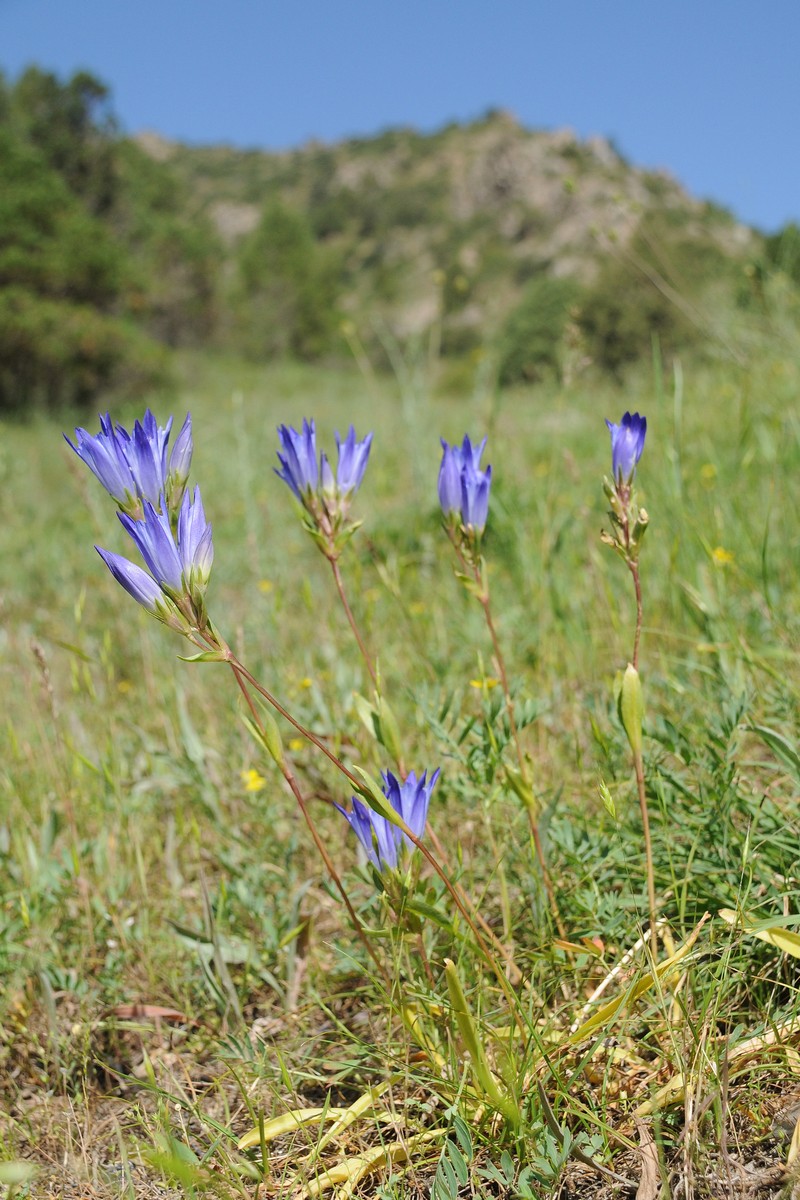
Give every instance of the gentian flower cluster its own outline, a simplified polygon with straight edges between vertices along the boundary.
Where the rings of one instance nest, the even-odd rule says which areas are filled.
[[[136,421],[132,435],[120,425],[113,425],[108,414],[100,419],[100,433],[91,435],[81,428],[76,429],[76,445],[67,438],[68,444],[90,468],[121,509],[118,517],[144,559],[146,570],[121,555],[95,547],[121,586],[152,615],[187,636],[208,626],[204,599],[213,560],[212,529],[206,519],[198,487],[192,500],[186,488],[192,455],[191,415],[187,416],[168,459],[167,454],[172,418],[161,428],[148,408],[142,422]]]
[[[100,418],[100,432],[93,436],[79,426],[75,431],[76,445],[65,435],[65,440],[94,473],[122,511],[135,520],[143,519],[145,501],[158,508],[164,503],[172,521],[176,520],[188,478],[193,449],[190,413],[186,418],[168,460],[167,449],[173,421],[171,416],[164,428],[159,426],[152,412],[148,408],[142,422],[136,421],[132,435],[120,425],[113,426],[109,414]]]
[[[618,425],[606,419],[606,424],[610,432],[612,457],[612,478],[604,478],[604,489],[610,504],[609,516],[612,523],[612,533],[603,531],[601,539],[613,548],[630,564],[634,564],[638,558],[641,542],[648,524],[647,510],[638,506],[634,485],[637,465],[643,453],[647,426],[646,418],[637,413],[626,412]]]
[[[350,812],[337,805],[355,832],[371,864],[380,872],[386,869],[394,870],[398,867],[399,853],[404,846],[413,851],[415,845],[400,829],[356,797],[352,797],[352,808]],[[440,772],[438,767],[428,779],[425,771],[418,780],[413,770],[404,781],[399,781],[392,772],[383,772],[383,794],[418,840],[423,837],[426,824],[430,798]]]
[[[473,446],[468,435],[465,435],[462,446],[450,445],[442,439],[443,454],[438,477],[438,496],[445,520],[445,525],[451,538],[458,537],[462,544],[477,545],[486,525],[492,470],[490,466],[481,471],[480,461],[487,439],[483,438],[479,444]]]
[[[134,599],[160,620],[184,633],[207,626],[204,598],[213,560],[212,527],[206,520],[199,488],[195,488],[193,501],[184,493],[174,535],[163,503],[159,512],[148,500],[143,501],[143,519],[135,520],[125,513],[119,513],[120,521],[132,538],[150,573],[124,557],[96,546],[98,552],[116,579]]]
[[[338,456],[337,468],[335,476],[325,451],[317,458],[315,422],[304,420],[300,432],[284,424],[278,428],[280,447],[278,454],[281,469],[275,468],[276,474],[286,483],[305,510],[305,526],[327,558],[337,559],[345,543],[361,523],[348,521],[351,499],[364,478],[373,437],[371,432],[362,441],[358,441],[352,424],[344,441],[335,433]]]

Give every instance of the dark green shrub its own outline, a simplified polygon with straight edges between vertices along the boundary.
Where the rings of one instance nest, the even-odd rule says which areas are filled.
[[[85,406],[107,390],[139,391],[164,382],[166,377],[166,359],[163,351],[133,327],[88,306],[37,296],[19,287],[11,287],[0,291],[0,411],[22,413],[32,408],[53,409],[68,405]]]
[[[578,323],[590,355],[599,368],[618,378],[629,363],[650,354],[654,336],[658,337],[662,350],[668,356],[696,344],[709,333],[710,324],[704,315],[705,295],[727,282],[732,292],[739,279],[740,267],[735,259],[725,254],[703,224],[684,211],[665,209],[647,214],[629,246],[621,250],[619,259],[609,260],[579,306]]]
[[[498,376],[500,384],[507,385],[536,381],[551,373],[561,375],[561,342],[570,309],[578,294],[578,285],[572,280],[540,276],[530,282],[519,305],[510,313],[501,332],[498,350]]]
[[[258,228],[244,241],[239,257],[238,293],[235,298],[242,349],[254,359],[289,356],[311,361],[329,349],[338,326],[337,306],[339,287],[338,263],[328,250],[315,243],[308,221],[300,212],[272,203],[265,211]]]
[[[624,263],[611,263],[601,273],[596,282],[583,297],[577,313],[577,323],[583,335],[587,352],[597,367],[618,379],[629,364],[651,353],[653,338],[657,335],[663,352],[668,356],[697,340],[699,329],[687,318],[682,310],[641,271]]]

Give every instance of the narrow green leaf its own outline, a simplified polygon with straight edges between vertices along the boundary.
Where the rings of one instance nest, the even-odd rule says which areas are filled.
[[[792,773],[796,779],[800,782],[800,755],[795,747],[789,740],[779,733],[767,727],[759,725],[749,725],[744,727],[747,731],[756,733],[761,739],[775,754],[778,758]]]
[[[377,729],[378,716],[373,707],[365,697],[354,691],[353,699],[357,714],[368,733],[378,741],[378,727]]]
[[[739,914],[729,909],[721,909],[718,915],[728,923],[735,926],[740,921],[744,931],[774,946],[781,951],[800,959],[800,934],[796,933],[776,924],[757,923],[745,914]]]
[[[226,656],[222,651],[212,650],[206,650],[190,656],[177,655],[178,659],[182,661],[191,663],[196,662],[222,662],[226,661]]]
[[[519,1125],[520,1115],[517,1105],[509,1095],[503,1093],[488,1064],[486,1053],[473,1017],[469,1009],[455,963],[450,959],[445,959],[444,964],[451,1009],[466,1049],[469,1054],[474,1077],[488,1100],[512,1125]]]
[[[402,760],[402,752],[399,728],[395,717],[388,703],[383,697],[378,697],[379,739],[396,763]]]

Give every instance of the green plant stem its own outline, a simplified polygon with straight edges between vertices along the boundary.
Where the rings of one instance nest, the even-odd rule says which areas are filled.
[[[283,776],[292,792],[326,868],[346,907],[354,928],[361,941],[380,973],[388,983],[388,974],[369,941],[362,925],[349,899],[340,877],[311,817],[297,780],[287,762],[281,761],[280,768]],[[231,661],[230,665],[237,683],[247,703],[254,721],[263,734],[263,727],[257,709],[247,688],[245,680],[238,664]]]
[[[632,665],[638,672],[639,652],[643,613],[642,595],[638,561],[629,561],[628,565],[633,579],[636,599],[636,624],[634,638]]]
[[[657,919],[654,871],[649,815],[646,792],[642,754],[640,750],[633,755],[638,795],[641,813],[645,851],[650,928],[651,929],[650,952],[654,962],[657,961]],[[632,665],[638,673],[639,653],[643,616],[643,605],[638,560],[627,560],[634,584],[636,603],[636,622],[634,638]]]
[[[277,699],[254,678],[244,665],[240,663],[229,649],[225,648],[229,656],[228,661],[259,694],[304,737],[317,747],[348,780],[354,788],[361,789],[363,784],[326,745],[323,741],[291,715]]]
[[[648,805],[647,803],[642,755],[640,751],[633,755],[638,794],[642,820],[646,865],[649,916],[651,933],[650,946],[650,951],[654,964],[657,959],[657,917],[653,857]]]
[[[482,580],[479,565],[472,563],[473,576],[480,589],[479,597],[492,643],[503,690],[510,728],[516,751],[521,778],[528,788],[533,791],[527,762],[523,751],[515,717],[514,704],[510,689],[504,658],[492,615],[488,582]],[[554,889],[544,853],[538,822],[532,804],[525,804],[529,826],[551,913],[560,936],[566,938],[566,930],[561,918]]]
[[[336,557],[328,557],[340,599],[349,623],[376,692],[379,693],[379,687],[376,668],[363,640],[348,601],[338,561]]]

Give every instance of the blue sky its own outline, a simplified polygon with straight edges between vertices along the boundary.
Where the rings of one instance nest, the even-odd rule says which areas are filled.
[[[251,147],[286,148],[314,137],[328,141],[404,123],[428,131],[452,119],[470,119],[491,106],[510,108],[526,126],[541,128],[573,127],[579,135],[608,134],[637,165],[667,168],[695,194],[727,204],[740,217],[768,230],[800,216],[800,2],[794,0],[506,0],[0,0],[0,67],[13,77],[30,61],[63,75],[86,67],[110,85],[122,127],[131,133],[146,128],[195,143],[222,142]]]

